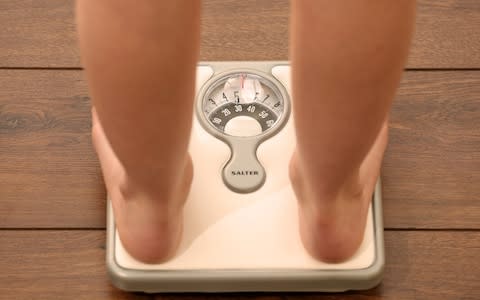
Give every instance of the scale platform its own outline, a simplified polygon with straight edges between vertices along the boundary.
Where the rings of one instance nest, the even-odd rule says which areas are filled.
[[[295,146],[295,136],[291,111],[290,84],[290,67],[288,62],[203,62],[197,67],[196,94],[196,106],[189,149],[194,165],[194,178],[185,208],[183,238],[175,257],[163,264],[147,264],[137,261],[126,252],[119,238],[110,201],[107,205],[107,268],[113,284],[122,290],[149,292],[233,292],[260,291],[317,291],[332,292],[367,289],[374,287],[380,282],[384,266],[384,251],[380,180],[377,184],[370,208],[363,241],[355,255],[343,263],[331,264],[315,260],[304,250],[298,231],[297,201],[288,177],[288,165]]]

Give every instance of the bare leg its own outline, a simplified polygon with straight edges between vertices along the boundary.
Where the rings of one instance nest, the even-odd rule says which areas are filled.
[[[401,1],[369,0],[349,1],[304,0],[291,2],[292,11],[291,26],[291,44],[292,76],[297,148],[290,165],[290,176],[299,201],[300,233],[305,247],[312,256],[325,261],[342,261],[354,254],[362,240],[368,209],[387,143],[388,114],[406,59],[413,29],[415,10],[415,0]]]
[[[183,0],[175,1],[146,0],[142,1],[126,0],[104,0],[100,1],[77,1],[77,17],[82,57],[94,105],[93,116],[93,139],[101,164],[108,193],[113,205],[118,231],[125,247],[134,257],[147,262],[162,261],[172,256],[179,242],[181,234],[183,205],[188,193],[193,171],[190,157],[187,152],[191,123],[194,93],[195,68],[199,52],[200,1]]]

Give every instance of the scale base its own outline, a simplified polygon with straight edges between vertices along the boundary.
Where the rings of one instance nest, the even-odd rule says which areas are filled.
[[[380,282],[384,266],[383,230],[381,200],[381,183],[377,183],[365,230],[364,239],[356,254],[346,262],[335,264],[324,263],[311,258],[303,247],[298,232],[297,202],[288,178],[288,162],[294,149],[295,141],[292,115],[281,131],[261,144],[257,151],[258,158],[264,167],[267,175],[264,185],[255,192],[244,194],[233,192],[226,187],[221,176],[222,168],[229,158],[230,150],[226,144],[206,132],[194,115],[191,139],[189,149],[195,169],[190,194],[185,207],[184,233],[176,257],[162,264],[144,264],[131,257],[124,249],[118,236],[110,201],[107,205],[107,267],[113,284],[123,290],[149,292],[230,292],[275,291],[315,291],[332,292],[367,289],[374,287]],[[269,74],[290,92],[290,69],[287,62],[210,62],[200,64],[197,70],[197,92],[215,74],[240,69],[249,69]]]

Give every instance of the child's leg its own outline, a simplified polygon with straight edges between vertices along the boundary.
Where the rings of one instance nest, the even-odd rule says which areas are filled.
[[[199,50],[200,1],[185,0],[167,1],[154,0],[134,1],[103,0],[99,1],[77,1],[77,14],[81,51],[94,106],[93,115],[93,139],[101,164],[109,196],[112,201],[117,225],[123,244],[132,255],[141,260],[151,262],[167,259],[173,254],[179,242],[182,228],[182,209],[188,192],[193,170],[187,150],[190,131],[193,105],[195,73]]]
[[[389,110],[406,60],[414,22],[415,0],[399,1],[372,0],[354,1],[303,0],[291,2],[292,11],[291,26],[291,49],[293,90],[295,122],[297,137],[297,150],[291,162],[291,177],[300,205],[300,229],[304,246],[315,257],[329,261],[340,261],[352,256],[362,241],[368,208],[387,142],[387,123]]]

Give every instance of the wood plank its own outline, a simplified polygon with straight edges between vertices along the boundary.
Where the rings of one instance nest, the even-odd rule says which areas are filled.
[[[101,228],[105,226],[104,191],[100,170],[90,143],[89,104],[86,87],[79,71],[2,70],[0,74],[0,158],[0,200],[0,228],[27,228],[32,227],[59,228]],[[385,224],[387,228],[480,228],[480,132],[480,71],[463,71],[459,72],[407,72],[392,112],[390,145],[385,159],[383,171]]]
[[[408,64],[408,68],[480,68],[480,1],[476,0],[452,0],[448,1],[426,0],[418,0],[416,31],[412,45],[411,53]]]
[[[384,279],[381,285],[370,291],[348,293],[344,296],[331,295],[324,298],[329,299],[430,299],[434,300],[441,299],[480,299],[480,263],[478,256],[480,245],[480,232],[429,232],[413,231],[409,232],[387,231],[385,236],[387,260]],[[301,296],[297,295],[286,298],[299,299],[324,299],[323,296],[312,294]]]
[[[244,1],[226,0],[208,0],[203,2],[202,27],[201,50],[201,60],[284,60],[288,59],[288,37],[289,5],[288,0],[276,0],[258,1],[252,0]]]
[[[150,299],[151,296],[125,293],[111,286],[106,274],[105,261],[105,235],[103,231],[34,231],[0,231],[0,264],[2,271],[0,275],[0,299],[7,299]]]
[[[385,226],[393,228],[480,228],[480,72],[407,72],[393,106],[390,122],[390,139],[383,167],[384,206]]]
[[[265,0],[261,1],[249,0],[240,1],[232,0],[205,0],[203,3],[201,60],[265,60],[288,59],[288,20],[289,8],[287,0]],[[23,0],[12,1],[0,0],[0,18],[4,29],[0,31],[0,67],[79,67],[80,63],[76,40],[73,7],[73,1],[53,0],[38,0],[34,2]],[[440,1],[432,0],[418,0],[418,11],[417,30],[408,66],[410,68],[480,68],[480,1],[473,0]]]
[[[0,17],[2,30],[0,30],[0,67],[72,67],[80,64],[74,20],[74,1],[51,0],[31,1],[24,0],[16,1],[0,0]]]
[[[104,264],[105,248],[105,235],[103,231],[48,231],[1,230],[0,235],[0,265],[3,269],[0,273],[0,294],[3,299],[105,299],[109,298],[120,299],[148,298],[148,296],[120,292],[109,284]],[[236,299],[254,298],[271,299],[308,299],[322,297],[329,299],[476,299],[480,296],[480,261],[478,257],[480,246],[480,232],[420,232],[386,231],[387,263],[383,283],[378,287],[368,291],[339,294],[240,294],[229,295]],[[225,294],[210,295],[190,294],[187,298],[201,298],[216,299],[225,298]],[[179,297],[172,295],[159,295],[158,299]]]
[[[0,80],[2,86],[0,93],[0,198],[0,227],[105,227],[105,193],[100,169],[90,141],[90,105],[85,82],[80,71],[0,71]]]

